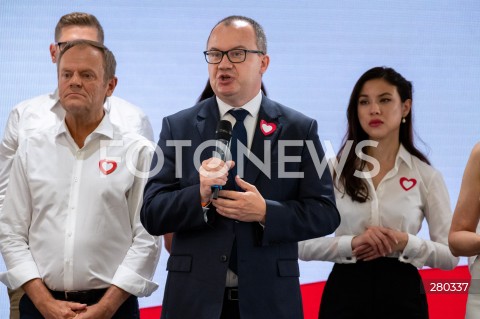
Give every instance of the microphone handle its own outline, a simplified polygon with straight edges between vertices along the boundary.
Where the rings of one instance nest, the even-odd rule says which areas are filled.
[[[226,155],[228,151],[229,148],[230,140],[222,139],[217,139],[215,147],[216,151],[215,153],[216,157],[224,161],[226,160]],[[222,186],[220,185],[213,185],[212,187],[211,185],[212,193],[212,197],[213,199],[217,199],[219,194],[219,192],[222,188]]]
[[[218,199],[219,191],[221,188],[221,186],[217,185],[213,186],[212,185],[213,190],[212,197],[214,199]]]

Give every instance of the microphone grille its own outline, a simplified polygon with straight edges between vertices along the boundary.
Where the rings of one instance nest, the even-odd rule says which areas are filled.
[[[231,138],[232,130],[232,123],[227,120],[220,120],[217,126],[216,133],[216,137],[217,141],[219,139],[228,140]]]

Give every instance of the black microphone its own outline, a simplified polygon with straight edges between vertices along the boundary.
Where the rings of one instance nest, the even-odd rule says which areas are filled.
[[[220,159],[225,162],[227,158],[227,154],[229,153],[229,149],[232,132],[232,124],[227,120],[220,120],[217,126],[216,132],[216,141],[215,148],[213,156]],[[220,185],[215,185],[211,187],[213,193],[212,198],[217,200],[219,191],[223,187]]]

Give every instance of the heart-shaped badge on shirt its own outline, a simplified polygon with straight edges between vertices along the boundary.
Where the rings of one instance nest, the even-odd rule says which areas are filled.
[[[117,163],[115,162],[116,161],[103,159],[99,161],[99,168],[102,173],[106,175],[108,175],[115,171],[116,167],[117,169]]]
[[[266,136],[270,135],[275,132],[275,131],[277,127],[275,123],[269,123],[262,119],[260,122],[260,128],[263,134]]]
[[[405,177],[401,177],[403,178],[400,178],[400,184],[402,188],[406,191],[407,191],[411,189],[415,186],[417,182],[416,179],[413,178],[409,179]]]

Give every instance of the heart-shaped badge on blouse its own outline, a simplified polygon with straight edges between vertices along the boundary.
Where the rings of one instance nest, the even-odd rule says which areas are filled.
[[[415,186],[417,182],[416,179],[413,178],[409,179],[405,177],[402,177],[400,180],[400,184],[402,188],[406,191],[410,190],[411,189]]]

